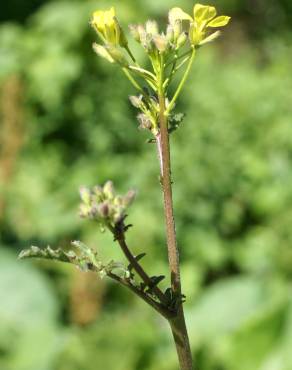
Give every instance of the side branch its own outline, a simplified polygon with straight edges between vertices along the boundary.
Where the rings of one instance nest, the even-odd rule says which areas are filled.
[[[167,307],[168,302],[165,295],[164,294],[155,284],[153,287],[153,283],[151,279],[137,260],[131,252],[126,242],[125,236],[124,232],[116,229],[111,228],[111,230],[116,240],[119,244],[125,256],[139,276],[148,287],[152,289],[153,292],[164,306]]]
[[[153,308],[164,317],[169,320],[175,315],[163,305],[160,303],[150,298],[150,297],[140,290],[135,286],[128,280],[120,277],[115,274],[111,273],[108,273],[108,276],[117,282],[126,287],[142,299],[150,306]]]

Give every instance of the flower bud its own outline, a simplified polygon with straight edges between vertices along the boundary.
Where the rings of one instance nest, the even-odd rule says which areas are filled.
[[[153,41],[157,49],[162,53],[166,51],[168,46],[168,41],[164,35],[157,34],[153,36]]]
[[[173,26],[174,36],[174,41],[176,42],[180,35],[181,35],[182,31],[182,21],[178,19],[174,22]]]
[[[104,184],[103,188],[103,192],[107,199],[113,199],[114,197],[114,188],[113,183],[112,181],[108,181]]]
[[[97,208],[98,213],[102,218],[106,218],[108,217],[110,212],[110,208],[108,202],[104,202],[100,204],[99,204]]]
[[[139,29],[141,43],[144,48],[147,52],[150,52],[153,48],[152,39],[152,35],[147,33],[144,28],[143,26],[138,26],[138,30]]]
[[[188,33],[184,32],[178,37],[176,45],[177,50],[178,49],[183,46],[184,46],[185,42],[186,44],[187,38],[187,34]]]
[[[93,43],[93,48],[96,53],[103,58],[104,58],[111,63],[114,63],[114,60],[108,52],[105,47],[96,43]]]
[[[83,218],[89,217],[90,215],[91,208],[90,206],[83,203],[82,203],[79,208],[79,216]]]
[[[113,204],[117,206],[122,206],[123,204],[123,197],[119,195],[117,195],[114,199]]]
[[[155,35],[159,33],[158,25],[156,21],[152,20],[148,20],[146,23],[146,31],[148,34]]]
[[[146,114],[142,113],[139,113],[137,117],[139,124],[139,128],[142,129],[149,129],[149,131],[152,127],[152,123],[151,120]]]
[[[137,96],[129,96],[129,99],[131,103],[134,107],[138,109],[143,105],[142,98],[144,96],[140,95],[139,97]]]
[[[171,43],[173,43],[174,39],[174,30],[172,25],[170,24],[168,24],[167,27],[166,36],[167,40]]]
[[[97,213],[98,213],[97,204],[98,203],[93,203],[90,210],[89,216],[92,218],[96,217]]]
[[[126,207],[130,205],[131,205],[134,200],[136,196],[136,191],[132,190],[131,191],[130,189],[124,198],[124,202]]]
[[[138,30],[138,25],[136,25],[130,24],[129,27],[130,32],[134,39],[138,42],[140,42],[140,34]]]
[[[89,205],[90,204],[91,196],[90,190],[87,188],[82,186],[79,191],[80,193],[80,197],[82,201],[85,205]]]
[[[94,185],[93,191],[93,195],[95,195],[96,196],[98,201],[102,199],[103,195],[103,188],[100,186],[96,185],[95,187]]]
[[[112,45],[106,45],[105,48],[106,50],[114,61],[123,67],[127,67],[129,64],[126,58],[121,50]]]

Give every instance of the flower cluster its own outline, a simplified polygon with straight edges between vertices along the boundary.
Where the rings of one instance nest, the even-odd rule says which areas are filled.
[[[187,40],[187,33],[182,30],[182,25],[180,21],[177,22],[173,25],[169,24],[166,33],[162,32],[160,34],[157,22],[153,20],[148,20],[145,25],[131,25],[129,26],[131,34],[136,41],[139,42],[148,54],[153,55],[157,51],[161,54],[176,50],[183,46]]]
[[[200,46],[208,42],[212,41],[220,35],[220,31],[217,31],[208,35],[208,29],[216,28],[225,26],[229,23],[230,17],[226,16],[220,16],[216,17],[217,13],[216,8],[212,6],[208,6],[199,4],[196,4],[193,9],[193,17],[186,13],[180,8],[174,8],[170,10],[169,15],[169,21],[171,25],[175,25],[177,22],[181,22],[184,20],[189,21],[189,29],[188,33],[190,42],[192,46]]]
[[[211,41],[218,37],[220,33],[218,30],[210,35],[207,35],[208,28],[213,28],[222,27],[228,24],[230,17],[226,16],[222,16],[216,17],[217,12],[215,7],[196,4],[193,10],[193,17],[186,13],[180,8],[172,8],[169,12],[169,23],[167,27],[166,33],[159,33],[159,29],[156,21],[148,20],[145,25],[130,25],[130,31],[135,40],[141,44],[148,54],[155,53],[156,49],[161,53],[165,53],[173,50],[177,50],[184,46],[188,38],[190,42],[191,46],[199,46]],[[184,20],[189,21],[189,28],[184,31],[183,24]]]
[[[152,69],[142,68],[131,51],[124,33],[116,17],[115,9],[113,7],[105,11],[100,10],[93,13],[91,23],[103,44],[94,43],[93,47],[96,53],[112,63],[118,63],[129,80],[138,92],[137,96],[130,96],[131,104],[140,111],[137,117],[140,128],[147,129],[157,138],[160,132],[160,108],[159,96],[164,98],[164,114],[167,118],[168,129],[170,133],[179,126],[184,115],[180,113],[176,115],[173,111],[179,95],[190,71],[198,47],[219,37],[220,31],[208,32],[215,28],[222,27],[228,24],[230,17],[226,16],[218,16],[215,7],[205,5],[195,4],[192,16],[177,7],[170,9],[168,16],[168,23],[165,31],[161,32],[157,22],[149,19],[145,24],[129,25],[130,31],[134,39],[142,46],[151,62]],[[178,71],[186,66],[185,71],[172,98],[169,97],[168,89]],[[140,85],[142,79],[144,84]]]
[[[112,181],[107,181],[103,187],[99,186],[96,186],[91,190],[85,187],[80,188],[80,192],[81,200],[82,202],[80,206],[80,216],[98,221],[102,226],[114,226],[120,222],[124,219],[126,215],[126,211],[133,201],[135,197],[135,193],[132,189],[125,196],[117,195],[115,192]]]
[[[106,11],[99,10],[94,12],[90,23],[97,33],[103,43],[103,45],[95,43],[93,45],[94,51],[99,55],[107,60],[112,63],[116,62],[127,67],[128,63],[123,53],[119,47],[124,48],[128,51],[128,42],[124,33],[124,32],[117,19],[114,7],[112,7]]]

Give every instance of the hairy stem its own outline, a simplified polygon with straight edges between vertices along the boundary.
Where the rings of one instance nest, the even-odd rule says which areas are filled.
[[[159,79],[159,95],[158,93],[160,112],[159,114],[160,124],[161,148],[160,149],[162,165],[161,178],[162,187],[163,191],[166,231],[168,254],[169,264],[171,276],[171,285],[174,296],[180,299],[181,291],[181,284],[180,273],[179,256],[176,238],[176,234],[174,216],[172,194],[171,169],[170,152],[167,114],[165,114],[166,110],[165,101],[165,92],[163,87],[164,79],[164,65],[163,58],[161,58],[161,69]],[[181,370],[192,370],[192,358],[187,330],[184,316],[183,307],[180,302],[177,314],[174,318],[169,320],[175,343],[179,360]]]

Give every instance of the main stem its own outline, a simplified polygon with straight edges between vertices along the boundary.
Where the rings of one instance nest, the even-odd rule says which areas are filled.
[[[158,94],[160,110],[160,117],[161,161],[161,179],[163,191],[166,229],[168,256],[171,275],[171,284],[174,295],[179,298],[181,294],[181,288],[180,271],[178,247],[177,247],[175,226],[172,195],[171,174],[170,147],[169,143],[168,122],[167,117],[165,113],[166,109],[165,104],[165,93],[163,88],[164,72],[163,61],[162,59],[160,73]],[[182,304],[179,304],[177,315],[169,320],[178,356],[180,367],[181,370],[193,370],[192,361],[192,357]]]

